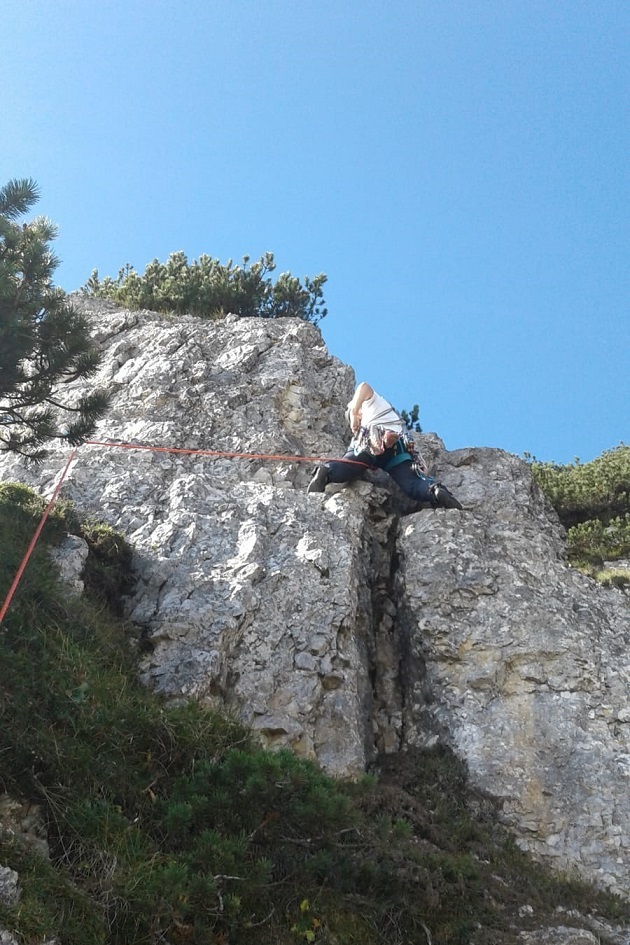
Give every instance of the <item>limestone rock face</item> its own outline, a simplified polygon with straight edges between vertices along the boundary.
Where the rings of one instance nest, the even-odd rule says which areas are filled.
[[[481,506],[468,513],[444,516],[417,515],[401,521],[399,586],[408,612],[406,618],[415,673],[407,707],[406,738],[410,743],[425,743],[428,732],[441,733],[467,761],[475,782],[503,800],[505,821],[517,828],[523,847],[554,859],[564,869],[573,867],[618,891],[628,890],[628,779],[630,772],[628,609],[620,592],[604,589],[566,565],[559,532],[518,459],[493,450],[453,452],[448,460],[469,479],[495,485]]]
[[[61,492],[84,514],[104,521],[123,532],[134,548],[135,589],[127,601],[127,614],[142,628],[151,647],[140,668],[143,681],[170,700],[194,699],[238,713],[268,746],[287,745],[337,775],[356,775],[379,754],[443,739],[467,761],[475,783],[502,800],[504,816],[524,846],[625,895],[630,887],[629,844],[630,701],[628,697],[628,598],[616,590],[605,590],[566,566],[561,524],[532,481],[527,463],[495,449],[447,450],[435,435],[419,436],[419,446],[435,472],[465,505],[465,512],[421,509],[405,499],[384,473],[369,473],[364,481],[307,496],[305,488],[315,466],[299,459],[340,455],[346,440],[344,410],[355,386],[354,372],[327,353],[318,329],[299,320],[227,319],[215,322],[118,311],[107,305],[79,300],[106,355],[97,381],[114,391],[113,407],[93,440],[126,444],[125,448],[82,445]],[[0,455],[0,478],[23,481],[46,495],[54,488],[69,453],[53,450],[41,467],[26,467],[15,457]],[[139,445],[242,454],[238,457],[141,449]]]
[[[21,893],[18,883],[19,878],[17,873],[9,867],[0,866],[0,904],[4,906],[11,907],[15,906],[19,901]]]
[[[75,535],[67,535],[64,540],[50,551],[51,558],[58,569],[60,578],[66,588],[70,594],[81,595],[84,590],[84,583],[81,577],[89,552],[87,542]]]

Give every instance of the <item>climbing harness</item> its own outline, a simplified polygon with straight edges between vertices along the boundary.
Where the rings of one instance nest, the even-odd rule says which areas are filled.
[[[368,452],[375,456],[381,455],[388,449],[394,448],[396,452],[383,468],[388,470],[405,461],[411,461],[413,470],[416,474],[424,477],[428,476],[428,464],[419,450],[413,437],[404,428],[400,434],[396,434],[390,429],[377,425],[373,425],[369,427],[362,427],[351,442],[351,447],[356,457],[361,453]],[[396,436],[394,442],[387,442],[392,435]]]
[[[378,425],[371,425],[368,427],[361,427],[359,431],[352,440],[351,446],[355,455],[365,452],[378,456],[396,444],[400,436],[400,433],[389,428]]]
[[[429,468],[427,462],[418,448],[413,437],[406,431],[404,430],[400,440],[403,446],[404,451],[408,453],[412,462],[412,467],[417,474],[424,477],[428,476]]]

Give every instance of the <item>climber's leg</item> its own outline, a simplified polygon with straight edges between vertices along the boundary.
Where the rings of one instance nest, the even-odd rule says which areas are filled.
[[[462,509],[461,505],[449,491],[446,487],[434,479],[415,472],[410,461],[401,463],[388,470],[389,474],[403,491],[413,499],[424,503],[428,503],[433,507],[453,508]]]
[[[354,451],[348,450],[342,459],[336,460],[329,460],[319,465],[308,487],[308,492],[323,492],[327,483],[344,483],[361,477],[367,467],[376,467],[375,457],[368,453],[362,453],[355,455]]]

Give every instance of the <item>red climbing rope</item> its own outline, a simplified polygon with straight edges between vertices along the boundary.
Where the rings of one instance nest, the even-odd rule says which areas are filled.
[[[103,441],[85,441],[85,445],[108,448],[119,448],[192,455],[196,455],[228,458],[257,459],[277,461],[318,463],[325,462],[321,457],[224,451],[146,445],[142,444],[122,443]],[[58,482],[25,554],[0,611],[0,625],[3,620],[45,523],[77,452],[75,447]],[[334,461],[348,463],[368,468],[368,464],[355,460],[342,458]]]
[[[0,624],[1,624],[7,611],[28,562],[38,540],[42,530],[60,490],[64,480],[77,453],[76,447],[69,458],[47,506],[42,516],[21,563],[0,611]]]
[[[256,453],[233,451],[222,451],[188,448],[169,447],[130,443],[119,443],[107,441],[88,441],[84,445],[112,448],[119,448],[192,455],[199,455],[225,458],[258,459],[277,461],[297,462],[320,463],[333,460],[332,459],[313,456]],[[368,468],[369,465],[357,460],[335,458],[334,462],[343,462]]]

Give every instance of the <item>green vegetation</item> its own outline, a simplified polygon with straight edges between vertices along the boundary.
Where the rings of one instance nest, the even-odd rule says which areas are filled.
[[[258,262],[250,263],[249,257],[244,257],[241,265],[234,265],[231,259],[224,265],[216,259],[204,254],[190,264],[184,252],[171,253],[165,264],[155,259],[147,265],[143,276],[129,265],[120,270],[117,278],[106,277],[101,280],[95,269],[82,291],[89,296],[110,299],[121,305],[134,309],[147,309],[164,313],[191,314],[204,318],[221,318],[230,313],[245,317],[277,318],[282,317],[298,317],[316,325],[327,313],[323,298],[323,287],[328,278],[323,274],[304,279],[304,284],[287,272],[279,274],[274,284],[269,276],[276,268],[273,253],[266,252]]]
[[[506,945],[529,920],[517,911],[524,903],[533,906],[538,925],[560,905],[630,922],[630,907],[619,900],[548,872],[519,851],[498,823],[493,802],[470,789],[463,766],[445,747],[382,758],[380,773],[349,784],[330,779],[317,766],[286,751],[264,752],[240,724],[195,704],[169,708],[135,680],[139,642],[133,630],[110,612],[128,581],[128,550],[123,540],[105,527],[79,523],[68,505],[55,506],[0,631],[0,788],[15,798],[41,804],[46,822],[51,861],[36,855],[18,836],[0,833],[0,863],[18,870],[23,895],[16,907],[0,906],[0,924],[26,945],[55,934],[64,945],[293,945],[303,941],[335,945],[400,945],[404,942],[431,942],[435,945]],[[0,579],[0,597],[9,585],[40,516],[43,503],[24,486],[0,485],[0,537]],[[85,535],[99,564],[90,573],[88,598],[71,598],[59,586],[45,549],[68,530]]]
[[[569,560],[577,567],[606,584],[621,586],[630,582],[630,574],[627,569],[604,568],[604,562],[630,558],[630,447],[622,444],[584,465],[577,460],[573,464],[561,465],[532,461],[533,476],[558,513],[567,530],[567,548]]]
[[[410,411],[402,410],[400,413],[401,419],[405,422],[407,430],[422,433],[422,428],[419,419],[419,405],[415,403]]]
[[[58,263],[50,245],[56,234],[56,227],[42,215],[27,224],[19,220],[40,197],[34,180],[11,180],[0,192],[0,450],[11,450],[37,461],[45,455],[44,443],[52,438],[59,438],[74,446],[91,433],[97,421],[106,410],[108,399],[104,392],[94,391],[82,397],[74,407],[67,406],[61,392],[65,382],[92,377],[98,366],[100,355],[92,345],[87,322],[68,305],[64,291],[53,286],[52,277]]]

